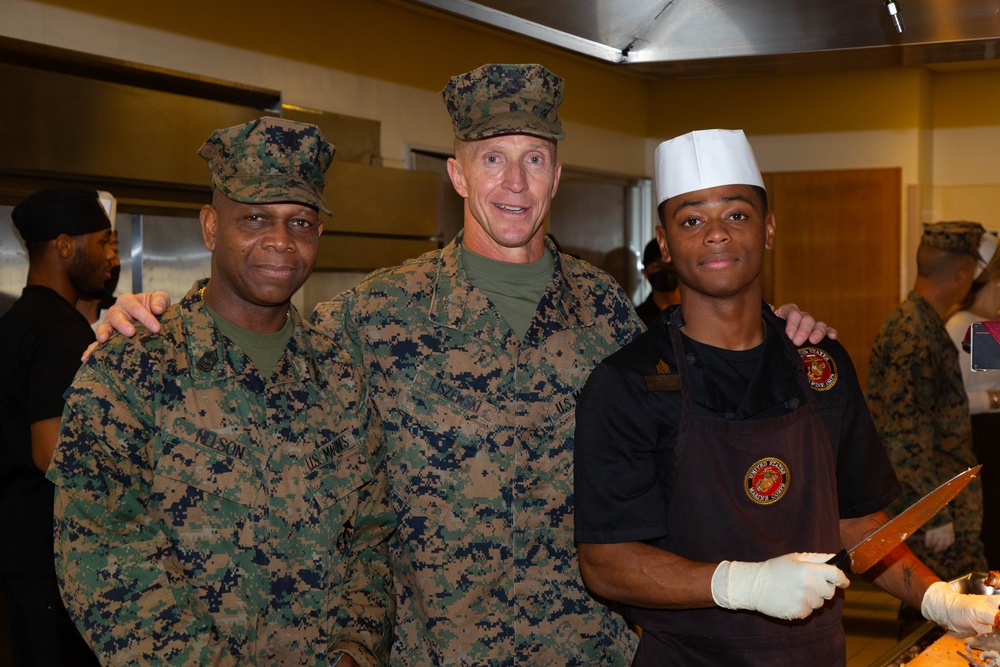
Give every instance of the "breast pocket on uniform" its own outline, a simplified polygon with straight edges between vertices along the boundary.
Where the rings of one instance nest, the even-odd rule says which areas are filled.
[[[154,490],[164,494],[166,502],[181,501],[176,496],[184,490],[176,488],[178,484],[183,485],[243,506],[250,507],[263,483],[261,473],[245,462],[246,447],[233,437],[202,430],[203,442],[193,442],[168,433],[159,442],[155,471]]]
[[[398,407],[400,412],[398,438],[388,450],[393,500],[398,512],[415,511],[421,523],[428,518],[436,522],[450,523],[455,499],[463,496],[465,490],[484,480],[472,478],[473,462],[488,460],[488,453],[483,450],[483,443],[496,425],[498,409],[475,394],[450,382],[438,378],[425,371],[419,371],[406,389]]]
[[[436,442],[446,458],[434,464],[440,467],[449,467],[447,463],[455,458],[455,452],[451,442],[442,442],[442,438],[460,445],[468,456],[478,449],[484,430],[492,428],[497,416],[497,409],[474,393],[423,371],[418,371],[400,402],[400,410],[409,417],[413,424],[427,430],[433,436],[426,439],[433,446]]]
[[[350,433],[344,433],[317,447],[312,453],[305,456],[302,461],[302,475],[320,510],[325,511],[352,496],[372,479],[371,473],[364,450]]]

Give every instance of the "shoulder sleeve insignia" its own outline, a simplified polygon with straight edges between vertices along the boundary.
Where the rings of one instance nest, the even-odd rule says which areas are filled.
[[[827,391],[835,385],[838,377],[835,363],[830,355],[824,350],[813,347],[805,347],[797,349],[805,366],[807,377],[812,388],[818,391]]]

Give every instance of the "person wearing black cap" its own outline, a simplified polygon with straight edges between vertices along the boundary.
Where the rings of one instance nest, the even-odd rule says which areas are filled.
[[[0,414],[0,531],[5,547],[0,553],[0,567],[7,590],[10,610],[13,664],[54,666],[99,664],[67,616],[59,596],[54,566],[52,534],[53,486],[43,477],[56,443],[64,404],[62,396],[80,366],[80,355],[95,337],[87,321],[74,307],[81,296],[101,297],[112,267],[111,224],[95,190],[79,187],[58,187],[38,191],[22,201],[12,212],[13,222],[25,244],[29,261],[27,283],[22,295],[0,321]]]
[[[647,328],[651,327],[660,313],[669,306],[680,302],[679,289],[679,280],[671,262],[664,261],[657,240],[653,239],[646,246],[643,256],[643,275],[651,285],[651,293],[635,310]]]

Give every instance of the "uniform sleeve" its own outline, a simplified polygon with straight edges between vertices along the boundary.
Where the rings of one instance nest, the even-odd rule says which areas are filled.
[[[388,542],[395,528],[395,517],[389,503],[386,464],[381,434],[373,423],[366,434],[370,468],[374,471],[372,480],[361,490],[349,566],[335,606],[337,618],[330,654],[347,653],[363,667],[376,667],[387,664],[391,644],[395,606],[395,594],[389,561]]]
[[[54,534],[56,567],[63,599],[78,628],[105,665],[159,665],[192,664],[220,666],[237,664],[226,642],[217,636],[211,618],[185,578],[163,528],[149,518],[147,507],[153,474],[149,451],[153,437],[156,374],[146,356],[127,373],[122,362],[110,373],[97,368],[100,362],[109,363],[110,349],[106,347],[82,372],[68,392],[59,444],[47,476],[56,485]]]
[[[585,386],[576,410],[576,428],[574,449],[575,471],[575,540],[584,543],[615,543],[647,540],[665,535],[667,531],[667,509],[657,473],[656,444],[659,440],[657,427],[648,410],[646,393],[633,382],[629,382],[618,367],[603,362],[592,373]]]
[[[372,480],[361,492],[354,536],[353,556],[336,609],[339,631],[334,634],[331,654],[348,653],[362,666],[387,664],[392,641],[393,621],[395,614],[395,594],[389,562],[388,542],[395,529],[395,515],[390,506],[382,421],[369,400],[370,387],[363,381],[364,393],[359,399],[360,404],[370,406],[365,431],[365,443],[373,476]],[[371,372],[364,360],[358,333],[349,314],[354,291],[349,291],[318,305],[311,318],[312,325],[334,340],[351,365],[363,374]]]
[[[935,431],[932,416],[938,390],[936,372],[935,353],[926,342],[926,336],[895,336],[882,358],[878,360],[882,376],[880,411],[877,420],[880,435],[903,490],[902,500],[904,506],[925,495],[940,484],[938,469],[926,463],[934,460]],[[953,521],[947,505],[928,522],[928,527],[940,526]]]

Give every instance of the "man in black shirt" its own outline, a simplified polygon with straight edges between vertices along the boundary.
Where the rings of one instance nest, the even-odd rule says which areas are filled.
[[[657,239],[653,239],[647,245],[643,254],[643,274],[649,283],[652,291],[645,300],[636,308],[636,312],[647,328],[651,328],[662,312],[670,305],[676,304],[680,301],[678,279],[671,262],[665,262],[662,258]]]
[[[11,215],[28,252],[29,270],[23,294],[0,320],[0,473],[0,569],[6,586],[11,626],[13,664],[50,667],[95,665],[99,664],[74,627],[60,600],[54,569],[53,542],[53,486],[44,477],[58,437],[64,393],[79,368],[81,354],[95,338],[90,324],[75,308],[79,296],[101,298],[115,259],[111,238],[111,223],[94,190],[72,186],[41,190],[24,199]]]
[[[575,455],[576,536],[583,579],[598,596],[620,601],[643,632],[634,665],[842,665],[847,661],[841,618],[847,575],[825,561],[889,519],[882,510],[901,490],[870,418],[848,354],[833,340],[796,348],[782,334],[784,323],[763,303],[760,277],[765,251],[774,247],[775,222],[752,151],[742,131],[713,130],[690,133],[660,145],[655,159],[660,223],[655,232],[664,258],[671,260],[681,282],[681,304],[670,308],[653,328],[600,364],[589,379],[578,404]],[[930,572],[903,544],[867,573],[876,585],[922,609],[926,617],[961,633],[991,630],[997,604],[986,596],[960,596]]]

